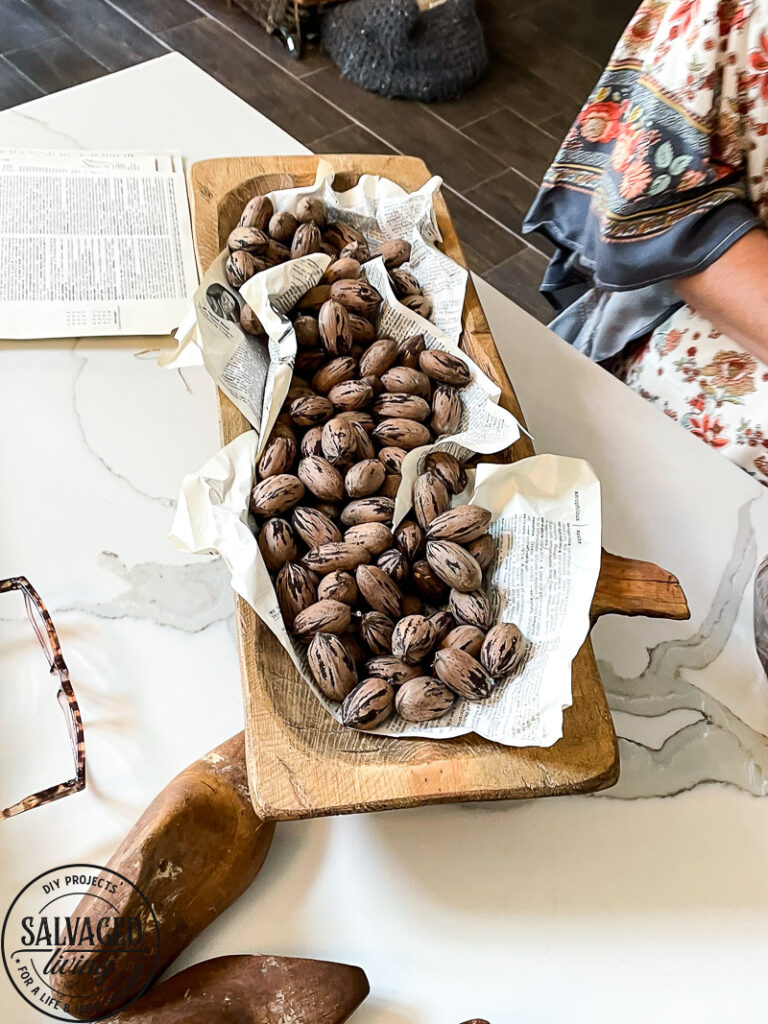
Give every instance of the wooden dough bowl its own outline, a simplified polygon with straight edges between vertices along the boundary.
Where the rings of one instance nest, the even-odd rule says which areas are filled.
[[[266,819],[290,819],[414,806],[426,803],[536,797],[589,792],[613,786],[619,775],[617,739],[588,638],[573,662],[573,704],[564,713],[564,736],[551,748],[508,748],[473,735],[439,741],[376,737],[342,727],[325,712],[274,637],[245,602],[237,598],[239,646],[245,709],[246,752],[252,800],[258,813]],[[247,199],[272,190],[309,184],[314,180],[318,156],[213,159],[192,165],[189,176],[197,259],[202,274],[221,250]],[[624,559],[606,553],[592,609],[594,618],[605,613],[687,618],[688,610],[679,582],[669,573],[652,564]],[[502,389],[501,404],[525,422],[470,279],[465,303],[463,349]],[[352,187],[363,173],[384,175],[412,192],[431,176],[422,160],[405,156],[333,155],[324,157],[335,167],[337,191]],[[438,193],[434,204],[445,253],[464,265],[465,261],[444,201]],[[226,444],[250,426],[236,408],[218,392],[222,440]],[[523,435],[508,451],[491,456],[492,461],[516,460],[534,454],[530,440]]]

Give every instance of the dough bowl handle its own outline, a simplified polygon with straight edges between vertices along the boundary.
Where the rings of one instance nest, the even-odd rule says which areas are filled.
[[[603,550],[600,572],[591,608],[591,617],[593,621],[605,614],[620,614],[630,616],[645,616],[683,620],[691,617],[685,595],[679,581],[673,574],[653,563],[619,556]]]

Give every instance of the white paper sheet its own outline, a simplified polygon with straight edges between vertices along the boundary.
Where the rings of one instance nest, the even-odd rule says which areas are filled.
[[[400,341],[414,334],[423,333],[426,346],[449,352],[463,361],[471,373],[470,384],[458,390],[464,408],[458,431],[452,435],[445,435],[439,441],[410,451],[401,465],[402,482],[396,499],[394,522],[398,523],[411,507],[412,486],[423,458],[433,450],[448,450],[463,462],[476,453],[490,454],[507,448],[520,437],[520,427],[513,415],[498,404],[502,391],[453,341],[430,322],[398,302],[389,283],[388,275],[381,259],[364,264],[363,274],[384,298],[377,326],[379,336],[390,337]]]
[[[224,269],[228,254],[224,250],[211,265],[194,297],[195,319],[183,322],[187,330],[176,351],[160,364],[176,368],[193,363],[195,359],[189,355],[198,350],[208,372],[257,432],[261,452],[290,386],[297,349],[294,327],[286,314],[304,293],[318,282],[329,262],[328,255],[318,253],[280,264],[254,276],[238,292],[227,283]],[[247,334],[239,327],[240,314],[244,301],[254,309],[267,332],[267,340]]]
[[[329,220],[341,220],[351,224],[363,233],[372,247],[392,238],[403,238],[411,243],[411,255],[408,266],[433,304],[432,323],[457,343],[462,327],[462,313],[468,272],[435,247],[441,239],[434,213],[433,200],[443,181],[435,175],[414,193],[408,193],[392,180],[380,176],[363,175],[354,187],[343,192],[333,190],[334,170],[328,161],[319,160],[315,182],[304,188],[275,191],[269,194],[276,210],[294,212],[301,196],[314,195],[324,200]]]
[[[0,278],[0,337],[11,339],[169,334],[181,321],[197,281],[185,180],[180,156],[172,153],[89,153],[85,152],[0,150],[0,264],[5,268]]]

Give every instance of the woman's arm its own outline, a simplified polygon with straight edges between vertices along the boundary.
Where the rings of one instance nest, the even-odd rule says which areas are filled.
[[[768,235],[760,228],[747,233],[703,272],[675,280],[676,290],[686,303],[705,316],[720,330],[764,362],[768,363]]]

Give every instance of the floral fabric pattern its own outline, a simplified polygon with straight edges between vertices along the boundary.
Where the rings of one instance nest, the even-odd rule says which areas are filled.
[[[643,49],[640,39],[654,20],[658,31],[663,7],[666,11],[667,37],[654,49],[653,66],[666,67],[679,57],[678,42],[688,48],[684,86],[678,98],[692,107],[710,131],[709,166],[687,164],[678,178],[674,174],[683,166],[659,147],[652,156],[640,153],[637,144],[619,170],[625,175],[635,160],[651,160],[657,173],[660,158],[665,177],[654,177],[647,189],[648,196],[655,187],[665,191],[673,183],[678,194],[702,186],[713,174],[723,180],[742,167],[745,192],[765,225],[768,220],[768,3],[697,0],[668,4],[657,0],[643,4],[627,30],[630,48]],[[768,366],[721,333],[710,322],[685,305],[654,331],[623,371],[623,379],[642,396],[657,405],[693,435],[768,485]],[[716,67],[711,69],[711,54],[718,54]]]
[[[768,0],[700,0],[693,5],[677,0],[643,0],[600,79],[563,142],[524,221],[523,230],[543,233],[556,248],[540,288],[559,314],[552,327],[562,337],[597,361],[606,360],[652,329],[675,309],[678,301],[668,281],[703,270],[768,215],[766,171],[768,167],[768,118],[762,97],[768,59]]]
[[[633,354],[618,362],[612,370],[644,398],[654,404],[693,435],[737,464],[764,484],[768,485],[768,366],[717,331],[707,319],[685,305],[653,332],[649,340]]]
[[[688,431],[768,485],[768,367],[679,300],[669,282],[708,267],[749,230],[768,225],[768,0],[643,0],[627,28],[595,88],[563,142],[526,219],[526,228],[541,231],[559,246],[541,289],[556,298],[569,295],[552,328],[581,350],[599,360]],[[581,296],[570,295],[583,284]]]
[[[644,0],[628,26],[593,93],[565,139],[543,182],[542,191],[557,187],[590,194],[604,241],[613,242],[651,238],[707,208],[748,195],[763,217],[768,211],[765,147],[745,147],[745,132],[764,138],[768,129],[768,10],[763,0]]]

